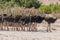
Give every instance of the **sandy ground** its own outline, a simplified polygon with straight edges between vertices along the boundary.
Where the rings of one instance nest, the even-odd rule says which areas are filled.
[[[13,31],[0,31],[0,40],[60,40],[60,31],[56,32],[25,32],[19,31],[21,32]]]

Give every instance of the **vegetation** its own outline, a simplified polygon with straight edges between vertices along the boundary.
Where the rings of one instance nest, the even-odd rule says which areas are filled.
[[[33,8],[33,7],[40,10],[39,11],[44,11],[44,13],[49,14],[53,12],[60,12],[60,5],[58,4],[43,5],[41,3],[39,3],[39,1],[36,0],[0,0],[0,11],[1,11],[1,9],[4,9],[2,10],[3,11],[10,8],[11,7],[12,9],[11,10],[13,10],[15,8],[16,8],[15,11],[18,14],[22,13],[18,11],[21,11],[22,9],[19,9],[20,8],[24,7],[24,8],[28,8],[29,9],[29,8]],[[18,9],[19,9],[19,10]],[[32,11],[33,11],[33,10]],[[14,12],[13,13],[14,13]]]
[[[0,8],[5,8],[17,6],[29,8],[33,7],[37,8],[42,4],[38,3],[40,2],[36,0],[0,0]]]
[[[39,8],[39,10],[41,10],[48,14],[54,12],[60,12],[60,5],[52,4],[48,5],[41,5]]]

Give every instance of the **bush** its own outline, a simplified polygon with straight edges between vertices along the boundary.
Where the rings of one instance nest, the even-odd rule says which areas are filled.
[[[22,6],[26,8],[32,8],[33,7],[38,8],[41,4],[40,5],[39,1],[35,0],[2,0],[4,1],[0,0],[0,8],[4,8],[2,9],[10,7],[18,6],[22,7]]]
[[[52,12],[51,11],[50,6],[46,5],[41,5],[39,9],[40,10],[41,10],[48,14]]]
[[[60,10],[60,5],[52,4],[48,5],[41,5],[39,8],[39,10],[41,10],[48,14],[54,12],[59,12]]]

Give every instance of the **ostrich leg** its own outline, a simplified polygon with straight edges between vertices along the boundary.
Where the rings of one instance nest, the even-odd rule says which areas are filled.
[[[21,26],[21,31],[23,31],[23,27],[22,24],[19,24],[20,28]]]
[[[9,22],[6,22],[7,25],[5,26],[7,27],[6,31],[10,30],[9,29],[8,26],[9,28]]]
[[[47,32],[49,31],[52,32],[51,29],[51,23],[48,23]]]
[[[2,24],[1,30],[3,30],[3,21]]]

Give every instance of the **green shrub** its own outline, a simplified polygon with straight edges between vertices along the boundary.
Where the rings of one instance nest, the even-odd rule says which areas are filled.
[[[39,8],[39,10],[43,11],[48,14],[54,12],[59,12],[60,10],[60,5],[52,4],[48,5],[41,5]]]
[[[52,12],[51,11],[50,6],[46,5],[41,5],[39,9],[40,10],[41,10],[48,14]]]
[[[3,8],[8,8],[10,6],[11,7],[18,6],[22,7],[22,6],[26,8],[32,8],[33,7],[38,8],[41,4],[40,5],[39,1],[35,0],[0,0],[0,8],[5,9]]]

